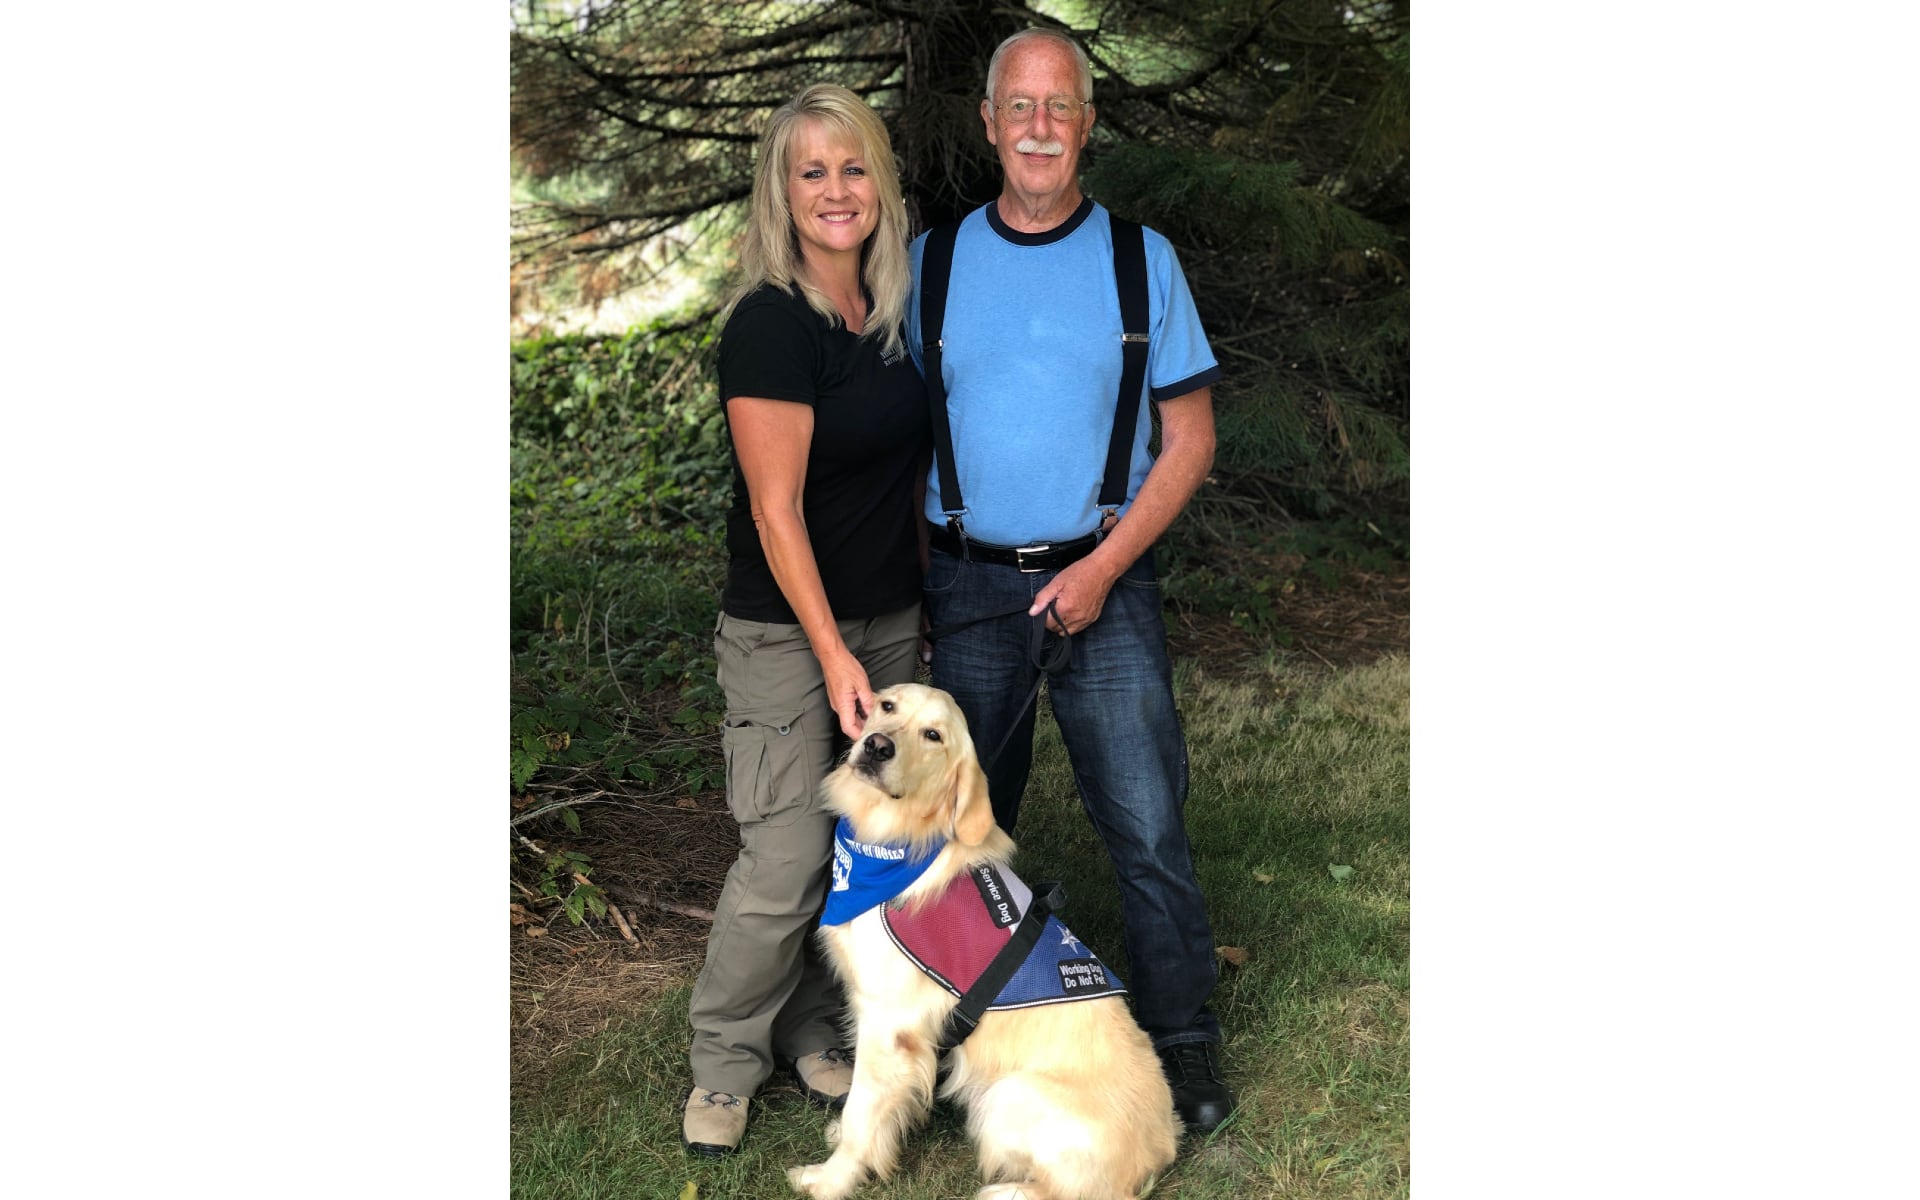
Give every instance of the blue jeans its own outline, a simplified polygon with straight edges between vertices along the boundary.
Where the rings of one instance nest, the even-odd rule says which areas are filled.
[[[1220,1041],[1220,1027],[1205,1004],[1216,982],[1214,943],[1184,826],[1188,773],[1186,746],[1175,707],[1157,575],[1149,552],[1115,583],[1095,624],[1071,638],[1072,663],[1047,681],[1052,708],[1073,768],[1082,804],[1109,853],[1119,888],[1136,1017],[1159,1049],[1183,1042]],[[1021,611],[943,635],[935,645],[931,683],[956,697],[986,767],[995,820],[1011,834],[1031,765],[1034,709],[1022,707],[1039,671],[1030,658],[1028,640],[1033,621]],[[1030,601],[1058,574],[962,560],[934,549],[925,586],[927,618],[936,628]]]

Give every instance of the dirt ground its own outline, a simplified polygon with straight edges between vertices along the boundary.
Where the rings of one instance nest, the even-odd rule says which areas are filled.
[[[533,802],[586,797],[581,834],[529,836],[543,850],[576,849],[591,857],[593,878],[613,899],[626,928],[607,918],[573,926],[555,902],[536,903],[522,884],[510,925],[512,1063],[515,1095],[535,1095],[549,1075],[558,1054],[663,991],[700,963],[713,907],[737,847],[735,828],[720,790],[668,797],[592,792],[584,781],[535,784]],[[1280,615],[1291,641],[1281,649],[1298,666],[1328,671],[1409,649],[1409,577],[1404,565],[1387,574],[1351,572],[1334,588],[1301,581],[1281,598]],[[1169,638],[1175,657],[1197,657],[1216,673],[1230,671],[1266,649],[1224,617],[1195,617],[1168,611]],[[1278,577],[1293,575],[1276,562]]]

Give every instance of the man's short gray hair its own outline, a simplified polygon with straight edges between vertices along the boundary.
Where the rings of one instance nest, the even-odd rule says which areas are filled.
[[[1031,27],[1008,37],[997,47],[990,60],[986,86],[986,100],[996,101],[998,75],[1003,58],[1017,44],[1034,39],[1052,40],[1068,48],[1075,58],[1080,82],[1080,93],[1076,98],[1084,102],[1091,102],[1093,85],[1090,61],[1083,48],[1069,35],[1051,29]]]

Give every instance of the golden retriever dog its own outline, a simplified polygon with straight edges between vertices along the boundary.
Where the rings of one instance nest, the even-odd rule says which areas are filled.
[[[819,935],[848,993],[855,1044],[855,1075],[826,1162],[788,1169],[793,1189],[816,1200],[842,1200],[869,1176],[884,1180],[895,1169],[901,1138],[927,1114],[936,1088],[936,1054],[944,1023],[959,999],[905,953],[884,921],[939,906],[950,885],[987,896],[1016,849],[1012,839],[994,823],[985,782],[964,717],[950,694],[909,683],[884,689],[848,759],[822,782],[827,805],[844,818],[836,836],[835,887]],[[1122,996],[1101,973],[1091,996],[986,1011],[970,1036],[951,1052],[941,1097],[963,1105],[985,1185],[975,1200],[1134,1200],[1175,1157],[1180,1129],[1168,1087],[1148,1037],[1133,1019]],[[835,924],[835,897],[845,890],[848,831],[859,853],[902,860],[921,871],[887,904],[856,893],[847,906],[873,905]],[[1073,972],[1102,971],[1096,958],[1060,963],[1061,987]],[[1062,926],[1060,942],[1079,946]]]

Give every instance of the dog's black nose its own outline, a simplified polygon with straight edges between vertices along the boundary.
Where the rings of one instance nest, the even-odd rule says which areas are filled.
[[[867,736],[864,757],[871,763],[882,763],[891,759],[895,753],[895,745],[885,734],[875,733]]]

